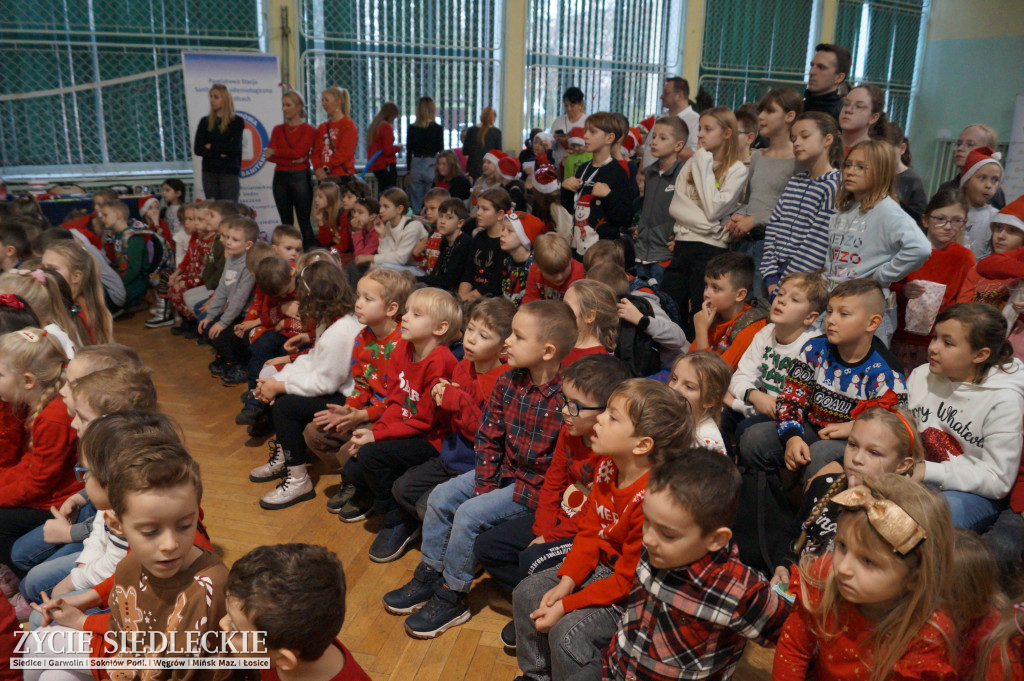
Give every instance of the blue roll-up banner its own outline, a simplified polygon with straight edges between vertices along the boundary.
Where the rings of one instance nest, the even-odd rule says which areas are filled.
[[[276,225],[280,222],[272,191],[274,165],[264,160],[263,151],[269,146],[270,134],[274,127],[282,122],[280,75],[278,57],[269,55],[238,53],[205,53],[183,52],[183,75],[191,141],[194,145],[195,133],[201,119],[209,113],[209,88],[216,83],[224,84],[231,93],[236,113],[245,123],[240,180],[241,189],[239,201],[253,209],[261,230],[268,238]],[[193,156],[195,196],[203,198],[201,175],[201,157]]]

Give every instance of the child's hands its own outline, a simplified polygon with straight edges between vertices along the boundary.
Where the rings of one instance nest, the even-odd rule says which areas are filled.
[[[377,232],[378,236],[384,236],[386,226],[383,220],[378,216],[374,218],[372,225],[374,230]]]
[[[52,544],[65,544],[71,542],[71,536],[70,532],[71,524],[67,518],[59,512],[57,508],[51,506],[50,511],[53,518],[44,522],[43,529],[43,537],[45,543]]]
[[[547,539],[543,536],[537,536],[532,540],[528,546],[531,546],[539,544],[546,543]]]
[[[208,310],[211,300],[212,299],[208,299],[200,308],[200,312],[204,312],[204,313]]]
[[[754,226],[754,218],[751,216],[744,216],[734,212],[726,226],[726,230],[736,237],[741,237],[751,231]]]
[[[782,584],[782,586],[788,588],[790,580],[790,570],[785,566],[780,566],[775,569],[774,574],[770,582],[771,587],[777,584]]]
[[[276,357],[266,361],[264,366],[271,366],[282,365],[287,364],[292,362],[292,358],[287,355],[284,356]]]
[[[209,327],[208,336],[209,338],[214,339],[218,337],[226,328],[222,323],[218,322]]]
[[[353,432],[350,441],[353,454],[355,454],[361,446],[374,442],[375,438],[370,428],[359,428]]]
[[[674,252],[675,239],[670,239],[666,245],[667,250],[670,252]]]
[[[431,396],[434,400],[437,406],[441,406],[445,390],[447,386],[451,386],[457,388],[458,384],[451,383],[447,380],[442,378],[431,389]]]
[[[606,183],[598,182],[593,185],[592,192],[591,190],[592,195],[598,198],[602,198],[608,196],[611,191],[610,187]]]
[[[776,415],[777,403],[777,398],[761,391],[751,391],[749,398],[750,403],[761,415],[775,419]]]
[[[31,604],[33,609],[42,614],[42,626],[48,626],[52,621],[63,626],[80,630],[84,629],[85,616],[82,611],[70,603],[68,599],[60,598],[50,599],[45,591],[41,592],[42,604]]]
[[[289,354],[298,352],[302,346],[309,344],[310,340],[309,334],[305,333],[297,334],[286,341],[283,348]],[[281,362],[272,362],[276,364]]]
[[[791,438],[787,443],[785,453],[785,464],[788,470],[793,471],[798,470],[810,462],[810,452],[809,447],[800,436]]]
[[[210,325],[210,321],[208,318],[199,322],[198,328],[198,332],[201,333]]]
[[[922,282],[918,280],[907,282],[903,288],[903,294],[908,300],[919,297],[925,293],[926,288]]]
[[[278,395],[286,392],[285,384],[281,381],[271,378],[259,379],[257,385],[255,395],[260,401],[272,405]]]
[[[836,423],[830,424],[821,429],[818,434],[821,439],[828,439],[832,440],[849,438],[852,431],[853,421],[842,423]]]
[[[639,323],[643,318],[643,316],[635,305],[626,298],[621,298],[617,304],[618,314],[619,318],[635,325]]]
[[[554,605],[547,607],[543,604],[536,610],[530,614],[530,618],[534,620],[536,629],[540,633],[548,633],[553,627],[565,614],[564,606],[560,598]]]
[[[81,507],[85,505],[86,501],[84,497],[81,493],[76,493],[69,497],[58,509],[58,513],[69,521],[74,521],[77,517],[77,512]]]
[[[582,179],[575,177],[571,177],[563,181],[562,186],[566,190],[576,193],[582,185]]]
[[[706,337],[708,331],[711,325],[716,313],[714,306],[711,301],[705,300],[702,305],[700,310],[694,315],[694,322],[695,332],[702,336]]]
[[[413,257],[418,257],[422,255],[425,251],[429,241],[429,237],[418,242],[412,252]]]
[[[270,159],[274,154],[275,153],[273,148],[267,147],[264,151],[263,155],[265,159]]]

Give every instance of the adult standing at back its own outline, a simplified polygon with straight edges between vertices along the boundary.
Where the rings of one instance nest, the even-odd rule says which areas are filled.
[[[264,153],[267,160],[276,165],[272,186],[274,198],[281,223],[293,226],[297,218],[305,249],[313,247],[317,242],[311,226],[310,215],[313,197],[310,157],[317,129],[305,121],[304,101],[297,92],[290,90],[282,95],[283,124],[275,126],[272,132],[269,146]]]
[[[852,63],[852,57],[849,50],[839,45],[821,43],[816,46],[811,65],[804,101],[804,111],[818,111],[831,115],[838,123],[843,104],[843,96],[839,91],[840,85],[848,78]]]
[[[399,109],[394,102],[389,101],[384,103],[367,130],[367,161],[370,165],[368,169],[373,172],[377,180],[378,193],[395,186],[397,182],[397,155],[403,149],[403,145],[396,145],[393,126],[393,122],[399,116]],[[380,156],[370,162],[379,151]]]
[[[436,105],[431,97],[422,97],[418,100],[415,122],[407,126],[407,149],[409,188],[409,195],[414,213],[419,214],[423,205],[423,198],[434,182],[437,155],[444,149],[443,127],[436,122]]]
[[[195,136],[194,153],[202,158],[202,185],[206,200],[226,200],[237,202],[239,197],[243,131],[245,122],[235,114],[232,95],[224,84],[213,84],[209,91],[210,112],[200,120]]]
[[[567,154],[568,146],[568,134],[575,127],[584,127],[587,118],[585,96],[580,88],[574,86],[568,88],[563,95],[563,105],[565,113],[557,117],[551,125],[551,132],[556,142],[552,149],[554,166],[559,166]]]
[[[667,115],[677,116],[687,125],[688,135],[685,147],[678,157],[685,163],[697,148],[700,116],[693,108],[689,99],[690,88],[686,79],[677,76],[666,79],[660,98],[662,104],[667,110]],[[641,168],[647,168],[656,160],[650,150],[650,145],[653,134],[653,124],[644,143],[643,158]]]
[[[502,143],[501,131],[494,126],[496,119],[496,112],[492,107],[488,106],[481,112],[479,125],[474,125],[465,132],[462,150],[467,159],[466,172],[475,180],[481,176],[483,158],[486,153],[495,149],[501,149]]]
[[[350,99],[348,91],[337,86],[330,86],[322,93],[321,102],[328,119],[317,128],[313,149],[312,161],[315,174],[321,180],[329,176],[345,177],[355,174],[355,164],[354,155],[358,140],[358,131],[355,124],[350,117]]]

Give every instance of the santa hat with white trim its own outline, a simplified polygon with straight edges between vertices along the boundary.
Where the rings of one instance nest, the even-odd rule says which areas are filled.
[[[506,213],[506,219],[509,221],[521,243],[527,248],[532,249],[536,238],[548,230],[544,222],[535,216],[529,213],[520,211]]]
[[[1001,155],[999,152],[993,151],[989,146],[973,148],[968,154],[960,181],[960,186],[963,187],[970,178],[983,166],[989,164],[993,164],[1000,165]]]
[[[585,133],[583,126],[576,126],[571,129],[568,136],[568,143],[571,145],[577,145],[581,146],[585,145],[584,133]]]
[[[498,167],[501,159],[508,156],[502,151],[498,149],[492,149],[485,154],[483,158],[484,161],[489,161]]]
[[[638,127],[643,131],[645,136],[651,132],[656,122],[657,118],[656,116],[651,116],[644,119],[638,123]]]
[[[991,223],[997,223],[1007,225],[1023,232],[1024,232],[1024,195],[1006,205],[997,215],[992,218]]]
[[[506,154],[498,160],[497,165],[498,171],[502,178],[506,180],[512,180],[520,173],[520,163],[518,159]]]

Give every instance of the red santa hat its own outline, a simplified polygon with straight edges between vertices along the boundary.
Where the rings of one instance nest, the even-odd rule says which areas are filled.
[[[546,163],[537,166],[533,178],[533,187],[542,194],[551,194],[557,192],[560,186],[555,166]]]
[[[154,207],[159,207],[159,203],[156,198],[150,197],[141,203],[139,207],[139,212],[140,216],[145,217],[146,213]]]
[[[643,144],[643,138],[644,136],[639,128],[630,128],[628,134],[623,138],[622,146],[629,156],[633,156],[641,145]]]
[[[1000,166],[1001,154],[992,150],[990,147],[976,147],[970,151],[965,162],[959,186],[963,187],[970,178],[983,166],[992,163]]]
[[[538,236],[548,231],[544,222],[537,217],[529,213],[520,211],[506,213],[506,219],[509,221],[521,243],[527,248],[532,249],[532,245]]]
[[[504,153],[497,163],[498,171],[502,178],[506,180],[512,180],[520,173],[520,163],[518,159]]]
[[[483,160],[485,161],[489,161],[495,165],[496,167],[499,166],[500,160],[508,156],[502,151],[498,149],[494,149],[489,151],[484,155]]]
[[[651,116],[646,118],[639,122],[638,126],[643,132],[645,136],[651,132],[656,121],[657,117],[655,116]]]
[[[994,223],[1004,224],[1024,232],[1024,196],[1021,196],[1004,207],[990,222]]]
[[[585,131],[582,126],[576,126],[571,129],[568,136],[568,141],[569,145],[578,145],[583,146],[585,143],[584,135]]]

